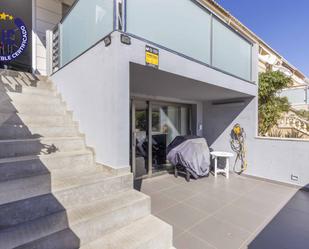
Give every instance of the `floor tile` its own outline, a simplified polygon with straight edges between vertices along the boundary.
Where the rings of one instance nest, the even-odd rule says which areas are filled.
[[[206,213],[206,214],[210,215],[217,211],[226,205],[227,205],[227,202],[225,202],[212,196],[208,196],[203,193],[201,194],[199,194],[183,202],[190,206],[198,209],[202,212]]]
[[[249,211],[265,217],[267,217],[274,213],[278,208],[278,204],[272,202],[270,203],[266,201],[262,201],[258,200],[255,198],[251,198],[243,196],[243,197],[240,198],[234,201],[233,204],[243,210],[249,210]]]
[[[187,189],[192,190],[197,193],[201,192],[205,192],[206,190],[210,188],[214,188],[213,184],[207,182],[207,179],[203,178],[204,179],[192,180],[189,182],[183,183],[181,186]]]
[[[230,224],[219,220],[212,217],[210,217],[199,224],[193,227],[189,232],[214,246],[218,249],[238,249],[242,244],[249,236],[250,234],[236,226]]]
[[[183,231],[189,228],[201,220],[206,216],[202,213],[198,211],[198,210],[184,204],[179,204],[175,206],[174,206],[163,211],[155,215],[157,216],[175,227]]]
[[[209,249],[276,249],[308,249],[309,237],[309,191],[298,191],[294,188],[232,174],[229,180],[220,175],[216,179],[212,176],[186,182],[184,178],[180,177],[176,178],[172,175],[161,176],[150,180],[142,180],[142,191],[152,197],[152,213],[173,226],[173,238],[175,247],[179,249],[198,249],[202,248]]]
[[[168,208],[179,203],[179,202],[164,195],[159,192],[151,195],[151,211],[154,215],[155,214]]]
[[[177,249],[214,249],[216,248],[212,246],[208,243],[196,237],[189,233],[183,233],[175,240],[174,245]]]
[[[254,232],[258,227],[262,225],[266,218],[255,213],[251,212],[248,210],[243,210],[236,206],[232,205],[225,207],[217,212],[214,216],[216,218],[230,223],[250,232]]]
[[[160,193],[167,196],[168,197],[177,201],[183,201],[190,198],[196,194],[196,191],[186,188],[184,188],[180,186],[175,186],[177,187],[170,188],[166,190],[161,191]]]
[[[231,191],[230,191],[226,189],[216,188],[214,189],[208,189],[204,192],[205,196],[210,196],[219,200],[226,202],[230,202],[234,201],[239,198],[241,197],[241,195]]]
[[[180,236],[181,236],[181,234],[185,233],[185,231],[181,229],[176,228],[178,227],[173,226],[173,243],[175,244],[176,239]]]
[[[141,184],[141,192],[145,193],[146,194],[151,194],[159,192],[163,190],[168,189],[175,186],[175,184],[171,182],[167,181],[163,179],[157,178],[159,179],[151,179],[143,180]]]

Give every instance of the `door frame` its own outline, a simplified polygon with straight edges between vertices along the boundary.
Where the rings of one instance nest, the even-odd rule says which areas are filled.
[[[165,173],[165,171],[159,172],[153,174],[152,167],[152,109],[153,105],[158,105],[165,106],[163,105],[175,106],[179,106],[188,107],[189,113],[188,117],[189,121],[188,127],[191,134],[193,134],[192,126],[193,114],[193,107],[194,103],[181,103],[165,101],[161,101],[157,99],[152,99],[140,97],[133,97],[133,95],[130,99],[131,105],[130,104],[131,110],[131,127],[130,131],[131,137],[131,166],[133,175],[135,180],[150,178],[154,176],[160,175]],[[144,101],[147,103],[148,113],[147,117],[148,131],[148,137],[147,135],[148,143],[148,174],[135,178],[134,173],[135,175],[136,169],[136,133],[135,129],[136,121],[136,104],[135,106],[136,101]]]

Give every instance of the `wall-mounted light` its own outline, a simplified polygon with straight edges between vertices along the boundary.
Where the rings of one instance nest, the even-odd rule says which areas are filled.
[[[131,38],[129,36],[122,34],[121,35],[121,41],[122,43],[127,45],[131,45]]]
[[[107,46],[111,45],[111,36],[109,35],[103,39],[104,42],[106,47],[109,47]]]

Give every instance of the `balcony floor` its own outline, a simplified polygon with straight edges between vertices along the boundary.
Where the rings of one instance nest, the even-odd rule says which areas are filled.
[[[232,174],[228,180],[220,174],[217,179],[212,176],[187,183],[183,177],[176,178],[172,175],[166,175],[142,181],[141,191],[151,196],[152,200],[152,213],[173,226],[174,230],[174,246],[178,249],[272,249],[308,249],[309,241],[309,192],[286,186],[253,179]]]

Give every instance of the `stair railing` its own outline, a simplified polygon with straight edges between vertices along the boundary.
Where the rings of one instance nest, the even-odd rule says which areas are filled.
[[[278,127],[279,128],[283,128],[288,129],[286,128],[294,129],[307,135],[309,135],[309,121],[306,120],[301,118],[295,114],[293,114],[289,113],[284,115],[279,122]]]

